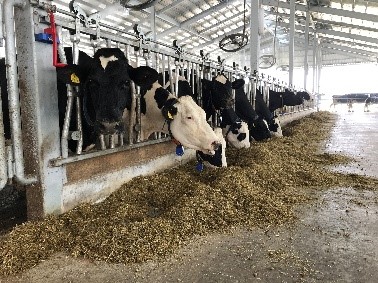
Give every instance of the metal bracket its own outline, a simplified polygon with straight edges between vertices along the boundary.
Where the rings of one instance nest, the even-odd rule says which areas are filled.
[[[88,16],[87,15],[84,10],[80,7],[78,3],[76,3],[73,1],[71,1],[70,5],[72,5],[71,7],[72,11],[76,14],[76,17],[80,19],[84,24],[87,27],[95,25],[97,28],[99,25],[99,23],[101,19],[101,16],[99,12],[97,12]]]
[[[142,47],[141,45],[148,45],[151,40],[151,39],[148,35],[149,33],[144,34],[140,28],[138,24],[135,24],[133,28],[133,29],[140,44],[140,48]]]

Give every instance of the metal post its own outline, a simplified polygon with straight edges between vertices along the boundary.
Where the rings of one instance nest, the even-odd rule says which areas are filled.
[[[21,124],[20,104],[19,95],[19,90],[17,76],[17,67],[15,41],[14,18],[13,8],[16,6],[21,8],[25,8],[25,1],[21,0],[5,0],[3,6],[4,27],[6,36],[5,43],[6,63],[6,67],[8,82],[8,88],[9,108],[11,124],[12,142],[15,160],[15,176],[18,182],[25,184],[30,184],[36,182],[37,180],[35,176],[29,177],[25,177],[23,148]]]
[[[311,17],[308,7],[306,13],[305,33],[305,45],[304,64],[304,88],[306,91],[307,87],[308,69],[309,68],[308,59],[309,38],[309,29],[310,15]]]
[[[37,175],[38,183],[26,185],[27,209],[28,219],[38,219],[50,214],[62,214],[63,200],[62,191],[65,180],[65,167],[52,167],[49,161],[60,156],[60,136],[58,102],[57,85],[55,68],[50,60],[45,59],[53,57],[52,45],[35,41],[35,32],[41,32],[49,26],[35,18],[35,9],[31,5],[30,1],[25,1],[26,3],[23,9],[15,8],[14,13],[15,22],[10,23],[16,28],[16,36],[7,32],[6,36],[17,40],[17,66],[20,90],[22,124],[23,144],[22,150],[25,156],[25,172]],[[12,15],[11,10],[4,13],[8,15]],[[15,154],[15,161],[19,157]]]
[[[295,32],[295,0],[290,0],[290,11],[289,36],[289,84],[292,85],[293,83],[293,78],[294,60],[294,48],[295,42],[294,38]]]
[[[260,0],[251,0],[250,3],[251,9],[250,7],[251,12],[250,17],[250,66],[251,70],[255,70],[258,71],[259,69],[260,46],[260,36],[259,31],[261,7]]]

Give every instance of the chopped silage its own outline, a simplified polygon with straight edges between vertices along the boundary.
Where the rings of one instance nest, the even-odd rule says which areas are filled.
[[[359,175],[338,173],[325,169],[325,166],[347,163],[351,160],[344,156],[325,153],[321,151],[324,142],[328,137],[335,120],[333,114],[326,112],[317,112],[287,126],[284,130],[285,137],[264,142],[254,143],[250,149],[227,149],[228,168],[214,170],[206,169],[201,173],[194,171],[194,162],[147,177],[138,177],[127,183],[101,203],[93,205],[84,204],[60,216],[52,216],[42,221],[25,223],[14,228],[0,244],[0,274],[11,274],[20,272],[37,264],[57,252],[64,252],[77,257],[121,263],[142,262],[151,259],[161,258],[170,254],[195,235],[205,235],[212,232],[228,231],[236,226],[251,227],[265,227],[295,220],[295,205],[311,200],[308,193],[309,189],[345,186],[359,188],[378,189],[378,180]]]

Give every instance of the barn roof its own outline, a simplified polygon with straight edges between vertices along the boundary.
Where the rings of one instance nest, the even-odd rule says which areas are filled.
[[[69,11],[69,3],[74,2],[88,15],[93,15],[97,13],[101,16],[101,23],[117,27],[123,31],[133,33],[134,24],[138,24],[138,28],[145,33],[154,36],[159,41],[170,45],[175,40],[188,51],[198,53],[202,50],[214,59],[218,57],[234,60],[249,53],[249,44],[238,52],[225,52],[219,47],[219,43],[226,35],[245,32],[249,37],[250,7],[251,0],[160,0],[152,1],[153,5],[140,10],[124,8],[117,0],[55,0],[51,3],[63,10]],[[302,58],[304,52],[306,12],[309,11],[310,17],[309,28],[310,48],[311,50],[315,32],[321,45],[323,65],[344,64],[377,61],[378,41],[378,0],[297,0],[295,8],[295,53],[300,55],[295,58]],[[264,32],[261,38],[260,50],[265,59],[272,55],[277,57],[277,65],[285,66],[288,59],[286,50],[289,38],[290,1],[261,0],[264,18]],[[120,0],[124,4],[139,4],[147,0]],[[297,59],[294,64],[300,67],[303,63],[302,59]]]

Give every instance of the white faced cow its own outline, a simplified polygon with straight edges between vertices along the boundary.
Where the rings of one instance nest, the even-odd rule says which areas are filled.
[[[156,80],[152,85],[142,90],[141,107],[141,139],[145,141],[153,132],[160,132],[169,134],[182,145],[189,148],[202,151],[210,154],[214,154],[216,149],[220,146],[220,140],[206,121],[206,115],[203,109],[196,104],[192,97],[188,96],[177,97],[173,95],[168,91]],[[144,78],[142,73],[134,72],[131,76],[134,82],[138,85],[142,85]],[[154,75],[158,76],[157,71]]]
[[[230,145],[236,148],[246,148],[250,147],[248,125],[238,118],[233,108],[223,108],[224,106],[228,106],[231,101],[231,88],[228,89],[220,87],[223,85],[232,86],[224,75],[220,75],[212,81],[204,80],[203,81],[205,91],[210,91],[204,95],[203,102],[205,104],[211,104],[210,109],[216,109],[212,104],[214,100],[220,97],[223,97],[223,102],[217,104],[221,110],[220,114],[222,121],[220,125],[226,140]],[[194,100],[198,100],[196,95],[194,95],[191,86],[184,76],[177,76],[175,72],[172,72],[172,81],[178,82],[178,91],[177,93],[178,97],[185,96],[191,96]],[[170,79],[168,72],[165,73],[165,88],[170,89]],[[161,74],[159,74],[159,83],[164,84],[163,79]],[[212,115],[210,113],[206,113],[207,118]],[[218,93],[214,91],[218,89]]]

